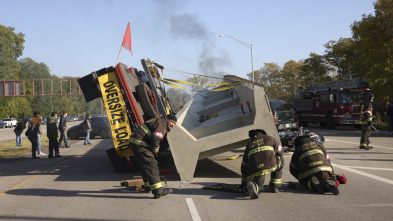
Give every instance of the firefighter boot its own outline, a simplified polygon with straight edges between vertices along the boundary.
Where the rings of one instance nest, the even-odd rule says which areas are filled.
[[[369,144],[367,144],[366,150],[374,149],[374,147]]]
[[[367,149],[367,144],[365,143],[360,143],[360,144],[359,148],[362,149]]]
[[[275,184],[271,183],[269,183],[270,192],[274,193],[278,193],[279,192],[278,189]]]
[[[246,185],[247,190],[251,199],[255,199],[259,198],[260,188],[256,183],[252,181],[248,181]]]
[[[157,199],[170,193],[174,190],[170,189],[158,188],[160,189],[153,190],[154,198]]]
[[[317,191],[319,193],[323,194],[325,193],[325,189],[320,183],[317,177],[313,176],[309,182],[309,189],[313,189]]]
[[[328,191],[326,192],[330,192],[334,194],[334,195],[338,195],[339,193],[338,187],[337,187],[335,182],[331,180],[323,180],[322,182],[322,186]]]
[[[148,193],[150,193],[150,187],[147,185],[142,185],[141,190],[141,192]]]

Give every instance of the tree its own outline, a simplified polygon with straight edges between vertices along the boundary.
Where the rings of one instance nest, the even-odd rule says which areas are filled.
[[[324,57],[327,62],[337,68],[338,76],[337,74],[338,79],[343,79],[354,78],[359,77],[357,71],[355,71],[357,68],[357,63],[358,57],[354,50],[354,40],[351,38],[341,38],[337,41],[330,41],[325,45],[326,49]]]
[[[280,95],[282,78],[281,73],[281,68],[278,64],[274,63],[264,63],[264,67],[260,68],[258,73],[254,72],[254,81],[257,83],[261,84],[264,88],[266,93],[270,99],[276,99],[281,96]]]
[[[281,85],[282,85],[282,94],[281,99],[288,101],[286,102],[291,102],[294,97],[295,97],[297,88],[301,85],[301,81],[300,77],[301,73],[301,67],[304,65],[302,61],[297,62],[292,60],[290,60],[284,64],[284,66],[281,72],[282,79],[283,81]]]
[[[17,75],[20,70],[20,66],[17,61],[17,58],[21,56],[24,48],[23,43],[25,42],[23,33],[17,33],[19,34],[14,33],[15,28],[11,27],[6,27],[0,24],[0,79],[5,80],[18,80],[18,75]]]
[[[192,91],[196,92],[202,89],[203,87],[204,89],[209,82],[209,79],[205,77],[201,76],[196,76],[195,74],[195,76],[188,78],[187,77],[187,82],[198,84],[199,85],[190,85]]]
[[[15,118],[19,120],[24,117],[32,116],[32,110],[30,106],[31,102],[30,101],[31,99],[23,97],[2,97],[4,98],[0,98],[0,119],[8,118],[11,117]]]
[[[171,104],[174,111],[178,110],[180,108],[191,99],[191,96],[187,91],[179,89],[171,88],[167,91],[167,96]]]
[[[50,74],[49,68],[45,63],[41,62],[39,63],[30,58],[24,58],[19,60],[19,65],[20,63],[21,69],[19,73],[18,72],[20,80],[21,79],[51,79],[58,78],[55,76]]]
[[[334,70],[325,60],[323,56],[313,53],[311,53],[309,58],[308,58],[304,60],[304,65],[299,69],[301,70],[300,75],[302,85],[324,82],[332,80],[332,79],[329,75],[330,72],[334,71]]]
[[[375,15],[363,15],[361,21],[355,21],[351,26],[353,34],[354,44],[353,49],[357,56],[355,68],[356,74],[360,77],[367,78],[376,95],[376,100],[389,98],[393,99],[393,21],[393,0],[379,0],[374,3]]]

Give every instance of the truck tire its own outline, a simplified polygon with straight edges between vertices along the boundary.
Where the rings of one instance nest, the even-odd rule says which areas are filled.
[[[336,125],[335,124],[333,120],[333,117],[329,112],[326,116],[326,128],[330,129],[334,129]]]
[[[149,119],[154,118],[156,115],[156,109],[151,102],[148,92],[145,86],[140,84],[135,87],[135,88],[140,104],[145,116]]]
[[[297,114],[298,123],[299,127],[307,127],[308,126],[308,122],[302,121],[302,117],[300,113]]]

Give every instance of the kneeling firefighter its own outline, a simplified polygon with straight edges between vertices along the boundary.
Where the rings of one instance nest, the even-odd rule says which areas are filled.
[[[175,115],[170,114],[165,117],[157,117],[150,120],[146,122],[134,131],[129,140],[135,158],[139,166],[145,186],[145,189],[148,193],[151,189],[154,195],[154,198],[157,199],[168,194],[172,192],[172,189],[165,189],[161,181],[159,172],[158,163],[156,159],[160,147],[160,143],[163,139],[166,134],[176,125],[177,119]]]
[[[260,193],[263,189],[265,178],[266,175],[271,174],[271,179],[269,185],[271,192],[277,193],[279,188],[281,187],[282,169],[284,165],[283,152],[282,147],[278,141],[261,129],[257,129],[255,130],[250,130],[249,135],[251,142],[246,147],[241,165],[242,181],[241,187],[247,186],[246,187],[251,199],[255,199],[258,198]]]
[[[330,163],[330,158],[325,149],[322,143],[320,143],[312,139],[307,135],[296,137],[295,142],[295,150],[292,156],[290,164],[290,173],[298,180],[308,189],[323,194],[326,192],[330,192],[335,195],[339,195],[338,184],[336,176]]]

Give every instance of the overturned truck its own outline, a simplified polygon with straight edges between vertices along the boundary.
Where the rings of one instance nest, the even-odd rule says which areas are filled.
[[[254,129],[261,128],[280,141],[267,97],[262,87],[244,79],[232,75],[228,75],[223,78],[223,82],[236,82],[236,87],[219,86],[213,90],[204,89],[195,94],[189,102],[177,114],[178,122],[160,146],[161,149],[169,146],[175,163],[176,169],[182,181],[188,181],[192,180],[198,160],[246,146],[249,141],[248,131]],[[128,144],[128,139],[132,132],[146,121],[156,116],[164,116],[174,112],[167,97],[164,85],[165,80],[160,74],[159,69],[163,70],[162,66],[148,59],[141,60],[144,71],[139,71],[134,68],[129,68],[124,64],[119,63],[114,67],[105,68],[83,77],[78,80],[87,102],[102,97],[111,126],[115,148],[108,149],[107,153],[116,171],[138,168],[133,159],[133,154]]]

